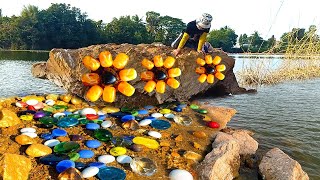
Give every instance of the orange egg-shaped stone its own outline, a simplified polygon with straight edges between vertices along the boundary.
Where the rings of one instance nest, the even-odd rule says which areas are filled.
[[[136,78],[137,77],[137,73],[135,69],[134,68],[130,68],[128,69],[124,69],[119,72],[120,79],[123,81],[130,81]]]
[[[214,65],[218,65],[221,61],[222,60],[220,56],[215,56],[214,60],[213,58],[213,63]]]
[[[142,72],[140,77],[141,77],[142,80],[145,81],[153,80],[154,78],[154,73],[151,71],[145,71],[147,72]]]
[[[180,68],[171,68],[173,69],[169,69],[168,72],[169,77],[177,77],[181,75],[181,71]]]
[[[110,52],[108,51],[104,51],[100,53],[99,56],[99,60],[101,64],[102,67],[111,67],[113,64],[112,56]]]
[[[219,64],[221,65],[217,65],[216,68],[217,71],[221,72],[226,70],[226,66],[223,64]]]
[[[96,73],[86,73],[82,75],[81,80],[85,86],[91,86],[96,85],[100,83],[100,76]]]
[[[168,56],[164,62],[164,67],[168,69],[172,67],[173,67],[173,66],[175,62],[175,58],[171,57],[173,56]]]
[[[199,74],[204,74],[206,71],[204,67],[197,67],[196,69],[196,73]]]
[[[212,61],[212,56],[211,55],[207,55],[206,54],[205,59],[206,64],[212,64],[213,60]]]
[[[111,103],[115,101],[116,95],[116,89],[112,86],[105,86],[103,92],[103,100],[106,102]]]
[[[165,91],[165,86],[166,86],[165,82],[161,80],[162,81],[158,81],[156,85],[156,91],[159,93],[164,93]]]
[[[214,82],[214,75],[212,74],[208,74],[207,78],[207,82],[211,84]]]
[[[216,72],[218,73],[215,73],[215,77],[220,80],[223,80],[225,77],[225,75],[220,72]]]
[[[95,59],[90,56],[85,56],[83,59],[83,63],[85,67],[93,71],[95,71],[100,67],[100,63],[99,61]]]
[[[206,61],[201,58],[197,58],[196,62],[198,62],[196,63],[202,66],[204,66],[206,63]]]
[[[130,97],[131,96],[134,94],[135,90],[135,88],[128,83],[124,81],[122,82],[120,82],[117,89],[118,89],[118,91],[125,95]]]
[[[155,82],[151,80],[152,81],[148,81],[144,87],[144,89],[145,91],[150,93],[151,92],[155,89],[156,85],[156,83]]]
[[[92,102],[94,102],[98,100],[102,94],[103,92],[103,90],[99,85],[95,85],[93,86],[87,91],[86,95],[86,99]]]
[[[154,66],[153,62],[145,58],[142,60],[142,65],[149,70],[151,70]]]
[[[157,67],[162,67],[163,65],[163,60],[161,56],[160,55],[156,55],[153,59],[154,61],[154,65]]]
[[[167,81],[167,84],[174,89],[176,89],[180,86],[180,82],[177,80],[173,78],[169,78]]]
[[[113,66],[117,68],[118,69],[123,69],[125,67],[129,60],[129,56],[124,53],[119,53],[116,57],[114,61],[113,62]]]
[[[206,81],[207,77],[207,75],[205,74],[201,74],[198,79],[198,80],[200,83],[204,83]]]

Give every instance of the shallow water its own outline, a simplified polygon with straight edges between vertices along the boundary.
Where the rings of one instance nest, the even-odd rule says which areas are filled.
[[[236,127],[250,129],[256,132],[255,138],[259,141],[260,147],[266,150],[274,147],[278,147],[287,153],[301,164],[303,168],[309,175],[311,179],[320,179],[320,124],[320,107],[319,103],[320,99],[320,78],[314,80],[289,82],[272,86],[260,87],[257,94],[229,96],[221,98],[209,99],[203,99],[214,105],[231,107],[235,108],[238,112],[230,123],[230,127]],[[31,67],[33,63],[47,60],[48,53],[33,55],[31,59],[34,61],[25,61],[30,60],[30,55],[0,54],[0,97],[19,96],[30,94],[62,93],[66,92],[49,81],[32,77],[31,72]],[[239,58],[239,56],[234,56],[236,60],[235,72],[241,69],[241,67],[249,62],[244,58]],[[277,57],[271,58],[269,63],[277,65],[281,58]]]

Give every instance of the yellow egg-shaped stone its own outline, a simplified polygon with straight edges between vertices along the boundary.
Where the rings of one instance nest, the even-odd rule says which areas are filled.
[[[56,101],[58,99],[59,95],[55,94],[48,94],[46,97],[47,100],[52,99],[50,100],[55,100]]]
[[[171,78],[177,77],[181,75],[181,71],[180,68],[173,68],[168,70],[169,77],[173,77]]]
[[[109,153],[114,156],[118,156],[126,154],[127,151],[126,148],[122,147],[115,147],[111,149],[110,149]]]
[[[19,144],[22,145],[26,145],[33,144],[35,142],[34,139],[26,135],[19,135],[15,137],[15,141]]]
[[[207,78],[207,82],[211,84],[214,82],[214,75],[212,74],[208,74]]]
[[[28,156],[37,157],[41,157],[52,153],[52,149],[47,146],[46,146],[42,144],[33,144],[29,146],[26,150],[26,154],[30,155]]]
[[[167,81],[168,86],[169,86],[174,89],[176,89],[180,86],[180,82],[177,80],[173,78],[169,78]]]
[[[116,107],[110,106],[105,106],[104,109],[103,107],[101,111],[104,113],[115,113],[120,111],[120,109]]]
[[[95,71],[100,67],[100,63],[99,61],[95,59],[90,56],[86,56],[83,58],[83,62],[84,66],[90,70]]]
[[[156,86],[156,82],[155,82],[151,80],[152,81],[148,81],[144,87],[144,89],[145,91],[150,93],[151,92],[154,90]]]
[[[129,60],[129,56],[124,53],[119,53],[116,57],[114,61],[113,62],[113,66],[117,68],[118,69],[123,69],[125,67]]]
[[[225,75],[220,72],[216,72],[218,73],[215,73],[215,77],[220,80],[223,80],[225,77]]]
[[[87,91],[86,96],[86,97],[89,101],[94,102],[98,100],[101,96],[103,94],[103,90],[99,85],[95,85],[93,86]]]
[[[145,58],[144,58],[141,63],[142,63],[143,66],[149,70],[151,70],[154,66],[153,62]]]
[[[213,58],[213,63],[214,65],[218,65],[221,61],[222,60],[220,56],[215,56],[214,60]]]
[[[160,145],[159,144],[156,140],[143,137],[136,137],[133,139],[133,143],[143,145],[151,149],[158,149]]]
[[[163,60],[161,56],[160,55],[156,55],[153,60],[154,61],[154,65],[157,67],[162,67],[163,65]]]
[[[104,86],[103,93],[103,100],[106,102],[111,103],[115,101],[116,95],[116,89],[112,86],[106,86],[105,88]]]
[[[82,102],[82,100],[80,98],[76,97],[72,97],[71,102],[72,104],[77,105],[81,104]]]
[[[21,120],[26,121],[32,121],[33,119],[33,115],[21,115],[20,118]]]
[[[120,92],[125,95],[129,97],[133,95],[135,91],[135,88],[131,85],[128,83],[124,81],[120,83],[119,82],[118,88],[117,88],[119,92]]]
[[[175,58],[171,57],[173,56],[168,56],[164,62],[164,67],[168,69],[172,67],[173,67],[173,66],[175,62]]]
[[[205,58],[206,64],[212,64],[213,60],[212,61],[212,56],[210,55],[206,55]]]
[[[226,70],[226,66],[223,64],[219,64],[221,65],[217,65],[216,68],[217,71],[221,72]]]
[[[120,79],[123,81],[129,81],[133,80],[137,77],[137,73],[135,69],[134,68],[130,68],[128,69],[124,69],[119,72]]]
[[[110,52],[108,51],[104,51],[100,53],[99,56],[99,60],[101,64],[102,67],[111,67],[113,63],[112,56]]]
[[[169,109],[161,109],[159,112],[162,114],[167,114],[171,112],[171,110]]]
[[[196,62],[198,62],[196,63],[202,66],[204,66],[206,63],[206,61],[201,58],[197,58]]]
[[[204,83],[206,81],[207,77],[207,75],[205,74],[203,74],[199,76],[198,80],[200,83]]]
[[[165,92],[166,84],[165,82],[161,80],[162,81],[158,81],[156,85],[156,91],[159,93],[163,94]]]

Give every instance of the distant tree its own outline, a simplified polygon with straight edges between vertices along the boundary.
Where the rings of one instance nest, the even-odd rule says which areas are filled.
[[[147,13],[146,11],[146,20],[147,24],[146,25],[148,32],[150,32],[154,38],[156,35],[156,33],[159,29],[160,18],[160,14],[156,12],[152,11],[148,11]]]
[[[227,52],[230,52],[233,46],[236,45],[238,35],[235,34],[235,31],[227,26],[223,27],[218,30],[214,30],[209,33],[208,40],[212,45],[213,47],[220,48]]]
[[[241,49],[245,52],[247,52],[248,51],[249,41],[247,34],[241,34],[239,38],[239,44]]]

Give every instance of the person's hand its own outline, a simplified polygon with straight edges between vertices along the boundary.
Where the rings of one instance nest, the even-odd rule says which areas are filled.
[[[176,56],[180,53],[180,49],[176,49],[171,53],[175,56]]]

